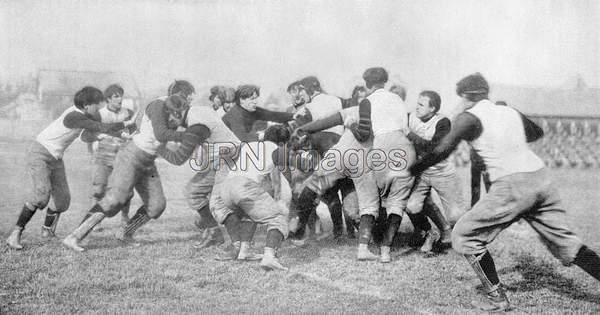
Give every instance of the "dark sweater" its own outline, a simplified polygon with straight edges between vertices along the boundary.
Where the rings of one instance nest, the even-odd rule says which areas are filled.
[[[253,127],[256,121],[260,120],[267,121],[271,121],[281,123],[287,122],[293,119],[293,114],[291,113],[272,111],[257,107],[255,112],[250,112],[244,109],[241,106],[237,105],[231,108],[222,118],[222,119],[225,124],[236,136],[241,142],[250,142],[259,140],[255,129]]]

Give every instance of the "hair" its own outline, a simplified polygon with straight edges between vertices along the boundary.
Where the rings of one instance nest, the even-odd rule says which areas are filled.
[[[118,84],[110,84],[104,91],[104,97],[107,99],[111,98],[114,95],[124,96],[124,89]]]
[[[441,99],[440,95],[436,92],[435,91],[425,90],[420,93],[419,96],[424,96],[429,98],[429,103],[428,105],[434,108],[434,113],[436,113],[440,110],[441,104]]]
[[[366,88],[364,86],[358,85],[354,87],[352,91],[351,97],[355,99],[357,98],[359,93],[362,92],[366,92]]]
[[[237,88],[237,89],[235,93],[235,103],[240,106],[240,100],[243,99],[247,99],[251,97],[255,92],[257,96],[260,96],[260,89],[258,86],[254,85],[242,85]]]
[[[376,85],[381,86],[383,87],[388,80],[388,74],[386,70],[384,68],[380,67],[374,67],[366,70],[363,74],[363,78],[366,84],[366,87],[369,89]]]
[[[290,131],[287,127],[281,124],[277,124],[269,127],[265,130],[263,139],[266,141],[271,141],[279,144],[280,143],[287,143],[290,139],[291,136]]]
[[[210,95],[208,100],[213,101],[215,97],[219,97],[220,100],[224,103],[226,103],[233,102],[235,98],[235,91],[234,89],[230,87],[220,86],[213,86],[210,90]]]
[[[182,112],[189,108],[189,106],[186,99],[182,96],[178,94],[175,94],[168,97],[165,102],[166,107],[169,111],[174,112]]]
[[[306,88],[302,85],[301,81],[294,81],[296,82],[292,82],[287,88],[287,93],[292,93],[290,92],[294,89],[301,88]]]
[[[195,90],[192,84],[189,82],[185,80],[176,80],[169,86],[168,91],[168,96],[175,94],[182,93],[187,96],[193,94],[195,94]]]
[[[473,102],[477,102],[488,98],[489,87],[487,80],[478,72],[467,76],[460,80],[456,85],[456,91],[457,95],[462,96]]]
[[[496,100],[495,105],[504,106],[508,106],[508,104],[504,101],[497,101]]]
[[[306,90],[309,95],[313,95],[316,92],[323,92],[323,90],[317,77],[315,76],[309,76],[300,80],[300,85],[302,85]]]
[[[91,86],[87,86],[75,93],[74,99],[74,105],[79,109],[84,109],[85,106],[95,104],[99,104],[105,100],[103,93],[97,88]]]
[[[389,91],[393,93],[398,95],[404,101],[406,100],[406,96],[407,92],[405,87],[400,85],[395,84],[390,87]]]

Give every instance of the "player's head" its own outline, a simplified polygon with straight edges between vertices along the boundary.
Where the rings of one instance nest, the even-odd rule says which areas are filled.
[[[285,126],[281,124],[277,124],[269,127],[265,130],[263,139],[265,141],[269,141],[280,144],[287,143],[290,139],[291,135],[289,129]]]
[[[178,94],[186,99],[186,101],[189,105],[192,102],[194,94],[195,94],[195,90],[192,84],[189,82],[185,80],[176,80],[169,86],[168,91],[168,96],[175,95],[173,94]]]
[[[365,87],[363,86],[358,85],[353,88],[351,97],[359,103],[367,96],[367,91]]]
[[[407,92],[405,87],[400,85],[395,85],[397,84],[390,86],[390,92],[391,92],[398,95],[404,102],[406,99]]]
[[[434,91],[426,90],[420,93],[417,101],[416,112],[417,117],[421,119],[426,119],[431,117],[436,114],[439,110],[441,106],[441,99],[438,93]]]
[[[123,96],[124,94],[124,90],[120,85],[116,84],[111,84],[111,85],[107,87],[104,91],[104,96],[106,100],[107,104],[107,105],[110,109],[118,111],[121,108]]]
[[[238,87],[235,93],[235,103],[246,110],[250,112],[255,112],[257,105],[257,100],[260,95],[260,87],[253,85],[242,85]]]
[[[298,107],[310,102],[310,97],[306,89],[303,85],[301,81],[295,81],[288,86],[287,91],[290,96],[291,96],[294,107]]]
[[[189,108],[189,104],[185,98],[179,94],[173,94],[166,99],[165,104],[167,111],[169,115],[169,122],[168,124],[170,129],[175,129],[179,126],[182,126],[185,120],[186,114]]]
[[[384,68],[380,67],[372,67],[374,68],[369,68],[364,72],[362,77],[364,78],[366,88],[371,92],[379,88],[384,88],[384,87],[388,80],[388,73]]]
[[[456,85],[456,91],[457,95],[461,97],[465,102],[475,103],[488,98],[489,90],[489,86],[487,80],[478,72],[467,76],[460,80]]]
[[[309,76],[300,80],[300,84],[306,89],[306,91],[310,97],[312,97],[316,94],[324,92],[323,91],[321,85],[317,77],[315,76]]]
[[[89,116],[96,117],[98,116],[98,111],[104,104],[105,98],[102,92],[98,89],[90,86],[86,86],[77,92],[74,97],[74,103],[75,107],[81,110]]]
[[[213,86],[210,90],[210,94],[209,99],[211,102],[214,110],[216,110],[222,106],[224,111],[228,111],[235,103],[235,89],[230,87],[220,86]]]

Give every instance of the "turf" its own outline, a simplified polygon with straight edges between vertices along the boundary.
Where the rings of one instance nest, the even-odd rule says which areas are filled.
[[[84,253],[75,253],[64,248],[58,239],[43,241],[40,237],[41,213],[37,213],[24,233],[25,250],[13,251],[4,246],[0,247],[0,314],[57,314],[88,313],[92,314],[265,313],[353,314],[378,313],[470,314],[478,312],[471,307],[470,301],[478,299],[477,280],[465,260],[453,251],[427,259],[403,242],[392,254],[393,262],[385,265],[377,262],[359,262],[355,260],[356,241],[347,239],[315,241],[305,248],[296,248],[286,244],[280,252],[281,262],[291,269],[287,272],[265,272],[259,268],[258,263],[218,262],[213,259],[219,249],[198,250],[191,247],[199,235],[192,222],[196,215],[186,207],[181,191],[193,172],[187,167],[175,168],[159,162],[159,169],[169,201],[167,212],[158,220],[152,221],[137,233],[138,244],[124,244],[113,238],[120,224],[118,217],[103,222],[104,231],[90,234]],[[513,313],[600,313],[600,284],[576,267],[565,268],[548,252],[528,225],[519,223],[506,230],[491,247],[501,278],[517,308]],[[600,236],[597,227],[600,220],[598,187],[600,183],[598,170],[555,170],[553,174],[570,214],[569,221],[575,232],[592,248],[600,250]],[[5,142],[0,142],[0,170],[4,176],[0,184],[0,237],[3,242],[12,228],[28,189],[28,176],[26,170],[26,143]],[[61,239],[75,228],[90,204],[91,161],[82,144],[76,143],[66,154],[65,160],[72,196],[71,208],[61,219],[57,232]],[[264,244],[264,229],[260,229],[256,241],[256,248],[259,252]],[[410,231],[410,225],[403,225],[402,232]],[[140,204],[136,196],[132,209]]]

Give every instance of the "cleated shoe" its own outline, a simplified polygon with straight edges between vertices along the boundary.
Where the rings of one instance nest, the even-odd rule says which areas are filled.
[[[55,232],[52,228],[53,227],[42,226],[41,229],[41,237],[45,239],[49,239],[54,238],[56,237]]]
[[[85,249],[83,247],[79,246],[79,241],[75,236],[71,235],[69,235],[64,239],[62,243],[67,247],[73,250],[79,252],[83,252]]]
[[[486,294],[486,300],[478,301],[473,301],[471,304],[480,310],[490,312],[503,312],[510,311],[512,308],[508,299],[503,289],[499,287],[499,289],[492,292]]]
[[[10,248],[14,249],[19,250],[23,249],[23,245],[21,243],[21,237],[23,229],[24,228],[15,228],[6,241],[6,243]]]
[[[379,256],[374,254],[370,251],[369,250],[367,246],[362,247],[363,244],[359,244],[359,246],[357,254],[357,258],[359,261],[363,261],[378,260],[379,258]]]
[[[390,247],[388,246],[382,246],[381,249],[381,263],[390,263],[391,261],[390,251]]]
[[[426,253],[431,252],[433,248],[433,245],[441,238],[440,233],[436,230],[438,229],[431,228],[427,233],[424,244],[421,246],[420,251]]]
[[[275,257],[264,256],[260,263],[261,268],[262,268],[268,271],[273,270],[281,270],[285,271],[289,270],[281,264],[277,258]]]
[[[224,243],[224,238],[222,232],[219,227],[212,227],[214,228],[209,228],[204,231],[201,237],[201,241],[192,246],[197,249],[201,249],[206,248],[212,246],[218,246]]]

